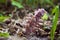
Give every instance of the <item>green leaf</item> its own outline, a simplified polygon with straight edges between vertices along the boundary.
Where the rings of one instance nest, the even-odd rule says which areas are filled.
[[[0,37],[3,37],[8,38],[10,36],[9,33],[1,33],[0,31]]]
[[[46,0],[46,3],[48,3],[52,5],[53,5],[53,4],[52,0]]]
[[[42,18],[43,20],[47,20],[48,19],[48,15],[45,13]]]
[[[3,20],[10,17],[8,16],[0,16],[0,22],[1,22],[5,21]]]
[[[16,1],[12,0],[12,5],[17,6],[19,8],[25,8],[21,5],[22,4]]]
[[[53,18],[53,23],[50,35],[51,35],[51,40],[54,40],[55,31],[57,27],[57,23],[59,14],[59,6],[56,6],[55,9],[57,10],[54,10],[55,16],[54,20]]]
[[[58,7],[57,5],[52,11],[52,14],[54,14]]]

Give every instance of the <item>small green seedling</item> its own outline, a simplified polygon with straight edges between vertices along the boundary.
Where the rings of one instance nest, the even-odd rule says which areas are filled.
[[[57,24],[59,13],[59,6],[56,6],[52,12],[52,14],[55,13],[55,16],[53,20],[53,23],[50,35],[51,35],[50,38],[51,36],[51,40],[54,40],[54,37],[57,26]]]

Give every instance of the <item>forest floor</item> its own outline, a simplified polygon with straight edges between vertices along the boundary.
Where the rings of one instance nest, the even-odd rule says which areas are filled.
[[[11,36],[12,40],[48,40],[48,38],[44,37],[45,38],[36,37],[36,36],[25,38],[27,37],[19,37],[15,35],[16,36]]]

